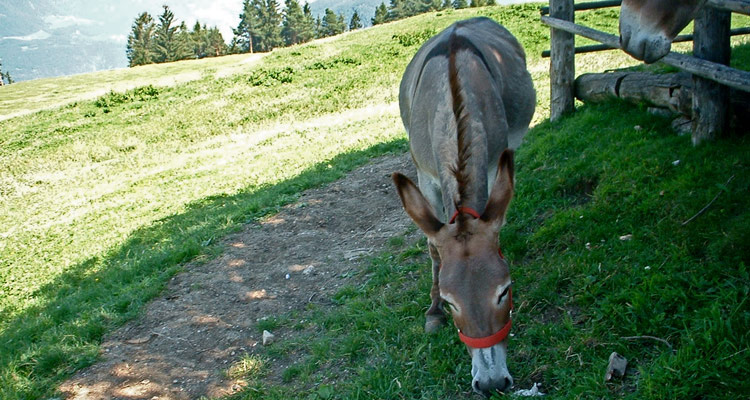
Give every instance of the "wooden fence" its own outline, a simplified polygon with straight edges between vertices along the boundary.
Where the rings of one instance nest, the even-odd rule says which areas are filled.
[[[659,61],[693,74],[693,144],[715,137],[728,128],[729,86],[750,93],[750,72],[728,68],[730,51],[729,40],[730,34],[745,34],[750,32],[750,27],[730,31],[731,11],[750,15],[750,0],[709,0],[694,21],[694,35],[690,38],[680,37],[681,41],[694,40],[693,57],[671,52]],[[622,1],[601,1],[576,3],[572,0],[550,0],[550,6],[542,9],[542,22],[551,27],[550,61],[551,99],[551,120],[556,120],[565,114],[574,111],[575,54],[574,35],[580,35],[603,44],[578,48],[578,52],[620,49],[619,37],[574,23],[574,11],[619,6]]]

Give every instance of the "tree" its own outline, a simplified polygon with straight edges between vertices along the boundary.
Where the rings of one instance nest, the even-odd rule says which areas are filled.
[[[354,10],[354,12],[349,23],[349,29],[350,31],[358,29],[361,29],[363,26],[359,16],[356,10]]]
[[[303,8],[303,13],[304,17],[302,22],[302,26],[300,30],[299,36],[302,43],[310,41],[316,37],[316,22],[314,17],[313,17],[309,3],[306,2]]]
[[[441,8],[442,9],[452,9],[453,7],[453,5],[452,0],[444,0],[442,5]]]
[[[453,0],[453,8],[457,9],[461,9],[469,7],[468,6],[467,0]]]
[[[155,62],[154,43],[154,21],[151,15],[146,12],[142,12],[134,21],[131,32],[128,37],[126,52],[130,67],[148,64]]]
[[[155,55],[154,60],[157,62],[170,62],[189,58],[193,53],[191,46],[189,33],[184,22],[177,26],[173,26],[174,16],[168,6],[164,5],[164,11],[159,18],[159,23],[156,28],[153,42]]]
[[[198,58],[202,58],[210,56],[209,51],[209,46],[206,25],[201,26],[200,22],[196,20],[196,22],[191,33],[191,38],[193,45],[194,55]]]
[[[257,12],[251,0],[243,0],[243,10],[240,15],[240,21],[237,28],[233,29],[234,37],[232,41],[232,48],[241,53],[253,53],[254,51],[253,45],[254,39],[258,25],[258,21]]]
[[[204,30],[208,45],[207,52],[207,56],[211,57],[212,56],[216,57],[221,56],[227,54],[227,47],[223,36],[219,30],[218,27],[214,26],[207,31]]]
[[[6,84],[11,84],[14,82],[10,75],[6,70],[6,72],[2,72],[2,63],[0,60],[0,86],[2,86]]]
[[[345,29],[345,24],[344,19],[342,14],[338,16],[330,9],[326,7],[324,16],[321,23],[320,33],[320,37],[326,37],[336,35],[342,33]]]
[[[381,24],[387,22],[388,18],[388,11],[386,5],[382,1],[381,4],[376,8],[374,17],[371,19],[372,25],[376,25]],[[446,0],[449,1],[451,0]]]
[[[286,45],[294,45],[302,42],[300,33],[302,32],[305,17],[302,8],[297,0],[286,0],[286,6],[283,13],[283,22],[282,35]]]
[[[279,6],[277,0],[252,0],[257,11],[258,21],[257,35],[253,37],[254,41],[253,45],[256,51],[270,51],[274,48],[283,44],[281,32],[282,28],[282,16],[279,11]]]

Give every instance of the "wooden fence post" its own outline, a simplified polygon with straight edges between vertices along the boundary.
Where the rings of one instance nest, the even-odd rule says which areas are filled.
[[[692,142],[695,146],[705,139],[712,140],[728,130],[729,102],[729,88],[713,81],[694,75],[693,80],[694,87],[693,102]],[[694,56],[698,58],[719,63],[725,65],[729,64],[731,50],[729,36],[731,13],[727,11],[719,10],[706,5],[698,14],[694,23]]]
[[[561,118],[564,114],[574,111],[575,52],[574,54],[575,40],[574,35],[559,29],[551,28],[550,39],[550,120],[555,121]],[[556,18],[572,22],[574,21],[574,0],[550,0],[550,16]]]

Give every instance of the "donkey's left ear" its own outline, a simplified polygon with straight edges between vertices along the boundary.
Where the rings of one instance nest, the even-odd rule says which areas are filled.
[[[494,222],[498,223],[498,228],[502,223],[508,206],[513,195],[514,179],[514,163],[513,158],[514,154],[512,150],[507,149],[501,154],[498,166],[497,175],[484,212],[481,219],[487,222]]]

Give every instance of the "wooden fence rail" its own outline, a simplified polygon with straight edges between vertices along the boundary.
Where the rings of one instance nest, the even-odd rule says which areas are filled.
[[[750,93],[750,72],[737,70],[727,66],[729,61],[730,11],[750,15],[750,0],[708,0],[708,5],[701,10],[695,20],[694,47],[694,57],[671,52],[659,61],[694,74],[695,93],[693,97],[693,144],[712,138],[726,130],[728,118],[727,111],[729,107],[727,86]],[[550,92],[551,102],[550,119],[554,121],[574,109],[575,51],[574,34],[598,41],[603,45],[587,46],[578,51],[594,51],[604,48],[620,49],[619,37],[574,23],[574,11],[616,6],[622,1],[600,1],[574,4],[574,0],[550,0],[550,6],[541,12],[549,11],[549,16],[542,15],[541,21],[551,27],[550,44]],[[735,34],[749,33],[750,28],[740,28]],[[690,40],[683,36],[682,40]]]

